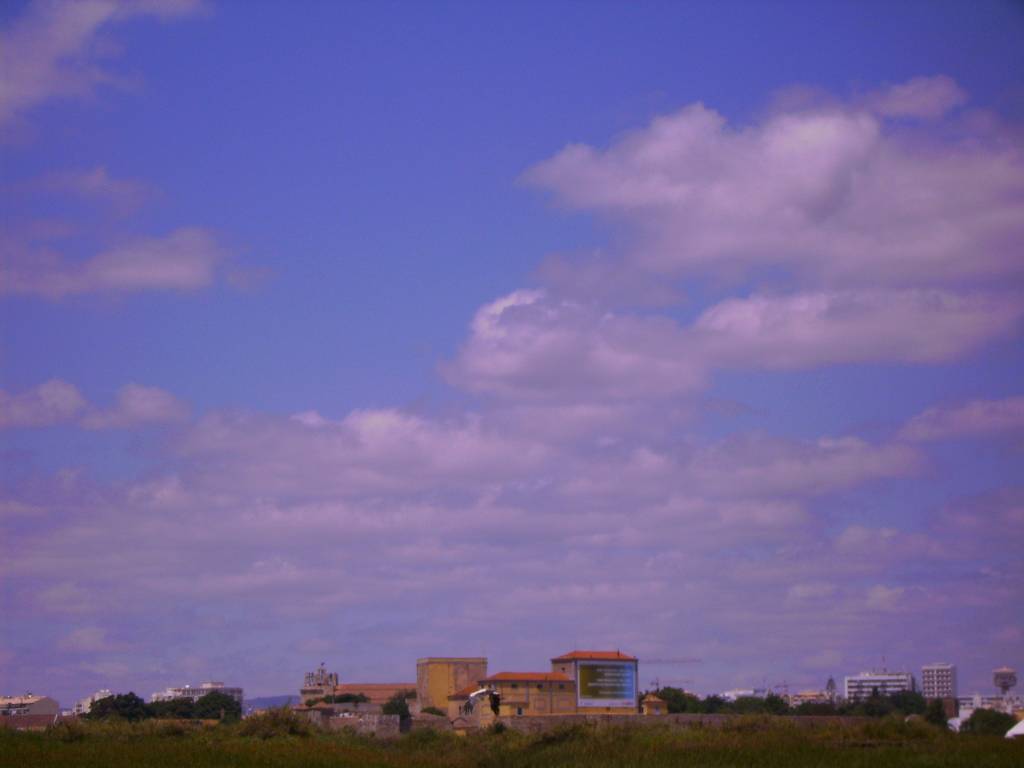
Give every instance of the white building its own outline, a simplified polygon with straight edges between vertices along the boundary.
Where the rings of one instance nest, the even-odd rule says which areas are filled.
[[[868,699],[876,692],[883,697],[903,691],[916,691],[915,679],[910,672],[863,672],[854,676],[846,676],[845,681],[845,696],[848,701],[858,701]]]
[[[923,696],[927,699],[957,698],[957,677],[955,665],[948,663],[934,663],[922,667],[921,686]]]
[[[234,698],[242,707],[243,703],[243,689],[236,687],[225,687],[224,682],[214,681],[202,682],[197,688],[187,685],[183,687],[170,687],[160,692],[153,693],[150,701],[168,701],[178,699],[190,699],[194,702],[207,694],[215,692],[224,694]]]
[[[97,701],[114,695],[109,689],[102,689],[89,696],[81,699],[75,704],[73,712],[74,716],[80,716],[89,713],[93,704]]]
[[[734,702],[741,698],[764,698],[768,695],[768,690],[764,688],[757,688],[755,689],[734,689],[720,693],[720,697],[729,702]]]

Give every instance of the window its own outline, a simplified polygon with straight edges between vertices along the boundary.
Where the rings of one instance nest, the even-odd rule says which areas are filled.
[[[522,707],[517,707],[516,712],[517,715],[519,716],[523,715],[523,711]]]
[[[537,687],[538,690],[542,690],[543,689],[543,685],[540,683],[538,683],[536,687]]]
[[[518,684],[514,683],[513,683],[510,685],[511,689],[516,689],[518,688]]]

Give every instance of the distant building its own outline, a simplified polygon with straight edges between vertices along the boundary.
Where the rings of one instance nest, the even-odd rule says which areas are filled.
[[[764,688],[757,688],[753,689],[734,689],[722,692],[718,695],[723,699],[727,701],[734,702],[740,698],[764,698],[768,695],[768,690]]]
[[[870,698],[875,691],[882,696],[886,696],[905,691],[916,691],[915,679],[910,672],[863,672],[854,676],[846,676],[845,681],[845,696],[848,701],[860,701]]]
[[[72,712],[76,716],[88,714],[91,710],[92,705],[97,701],[114,695],[109,689],[102,689],[89,696],[81,699],[77,701]]]
[[[796,707],[802,704],[829,704],[832,700],[827,691],[809,690],[805,690],[788,695],[788,702],[791,706]]]
[[[447,709],[449,697],[468,687],[478,687],[478,681],[487,677],[487,659],[483,657],[426,657],[417,660],[417,703],[420,710],[427,707],[435,707],[443,711]]]
[[[49,697],[28,693],[18,696],[0,696],[0,716],[14,716],[43,715],[55,717],[59,714],[60,708],[57,701]]]
[[[957,698],[957,677],[956,666],[950,663],[934,663],[922,667],[921,684],[921,692],[926,699],[940,699]]]
[[[653,693],[649,693],[641,700],[641,712],[645,715],[661,715],[668,714],[668,703]]]
[[[572,679],[564,674],[556,672],[502,672],[480,680],[481,684],[492,689],[499,696],[499,707],[498,716],[539,716],[561,714],[573,714],[577,713],[576,686]]]
[[[334,689],[339,683],[339,675],[334,672],[327,672],[323,662],[317,670],[305,674],[303,685],[300,689],[300,703],[310,698],[317,698],[333,694]]]
[[[180,699],[189,699],[194,702],[206,695],[215,692],[229,696],[237,701],[239,706],[243,706],[243,689],[236,687],[226,687],[223,682],[215,681],[202,682],[197,688],[187,685],[183,687],[170,687],[160,692],[153,693],[150,701],[168,701]]]

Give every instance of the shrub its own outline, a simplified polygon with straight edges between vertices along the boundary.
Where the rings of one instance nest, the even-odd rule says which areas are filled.
[[[314,727],[310,722],[286,707],[281,707],[251,716],[243,720],[239,728],[239,733],[244,736],[266,739],[289,736],[306,737],[312,735]]]
[[[447,717],[447,713],[443,711],[437,707],[429,706],[422,709],[421,713],[439,716],[443,717]]]
[[[993,710],[983,709],[975,709],[968,720],[961,725],[961,732],[965,733],[1002,736],[1015,725],[1017,721],[1013,716]]]

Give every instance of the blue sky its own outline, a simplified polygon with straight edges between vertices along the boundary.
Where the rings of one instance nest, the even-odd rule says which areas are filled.
[[[416,656],[487,652],[495,669],[537,666],[575,644],[626,648],[641,657],[700,656],[706,661],[687,675],[702,692],[785,678],[808,687],[888,661],[912,669],[939,658],[960,664],[964,689],[986,688],[991,667],[1023,664],[1024,624],[1005,606],[1021,602],[1021,565],[1004,546],[1024,536],[1022,354],[1024,15],[1015,3],[443,3],[96,2],[9,3],[1,10],[0,199],[6,222],[0,276],[0,383],[4,612],[17,619],[0,645],[3,688],[53,691],[66,704],[98,687],[151,690],[215,675],[259,694],[290,692],[308,666],[333,657],[344,679],[410,678]],[[986,638],[956,630],[982,622]]]

